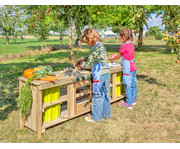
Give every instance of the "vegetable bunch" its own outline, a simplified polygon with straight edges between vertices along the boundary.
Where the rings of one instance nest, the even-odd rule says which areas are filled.
[[[32,73],[33,73],[30,77],[29,75],[26,81],[23,85],[20,91],[20,95],[18,99],[17,100],[17,106],[20,111],[22,115],[22,117],[24,117],[28,116],[28,115],[30,111],[33,99],[31,90],[30,85],[31,81],[35,79],[40,79],[45,77],[44,81],[53,81],[57,78],[53,78],[51,77],[55,77],[55,73],[53,72],[53,68],[51,66],[47,65],[48,66],[41,66],[40,68],[40,66],[36,69],[34,68]],[[50,77],[47,77],[48,76]]]

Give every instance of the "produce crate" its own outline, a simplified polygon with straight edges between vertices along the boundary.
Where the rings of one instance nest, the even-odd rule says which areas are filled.
[[[48,128],[61,123],[68,120],[91,111],[91,107],[92,87],[92,83],[91,72],[83,70],[83,71],[71,71],[66,72],[62,71],[54,72],[59,79],[52,82],[37,80],[33,80],[31,83],[31,88],[33,99],[31,108],[30,113],[26,118],[20,118],[20,128],[28,127],[37,133],[37,138],[41,138],[42,134]],[[111,70],[112,77],[110,85],[112,89],[112,93],[111,102],[118,101],[126,96],[125,91],[123,87],[120,75],[122,71],[122,67],[112,67]],[[19,92],[25,80],[27,79],[23,77],[19,77]],[[116,96],[116,91],[117,93],[118,96]],[[64,76],[61,75],[64,74]]]

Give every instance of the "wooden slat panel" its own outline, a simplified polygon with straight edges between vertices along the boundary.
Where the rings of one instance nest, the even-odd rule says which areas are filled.
[[[35,131],[36,133],[37,129],[36,121],[37,117],[36,119],[37,116],[36,114],[37,100],[37,94],[36,89],[37,91],[36,86],[32,85],[31,86],[32,95],[33,99],[32,104],[30,112],[30,114],[26,117],[25,122],[25,126]]]
[[[83,113],[85,113],[90,110],[90,104],[89,100],[87,101],[86,101],[76,104],[77,108],[75,115],[81,113],[85,112]]]

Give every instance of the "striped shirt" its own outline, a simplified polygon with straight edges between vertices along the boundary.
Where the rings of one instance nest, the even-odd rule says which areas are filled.
[[[105,65],[103,65],[107,63],[107,59],[106,50],[104,46],[99,42],[98,42],[90,49],[88,58],[87,62],[82,65],[82,67],[86,68],[87,69],[91,69],[93,67],[94,63],[100,63],[102,64],[101,75],[108,73],[110,73],[110,72],[109,68]]]

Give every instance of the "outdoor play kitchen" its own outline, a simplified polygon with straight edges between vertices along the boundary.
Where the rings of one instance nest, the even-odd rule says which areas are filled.
[[[37,133],[37,138],[41,138],[42,133],[44,133],[46,129],[52,126],[56,125],[73,118],[91,111],[91,107],[92,87],[92,78],[90,70],[83,70],[79,67],[71,68],[66,68],[62,71],[53,72],[52,67],[50,66],[40,66],[29,71],[29,69],[24,71],[24,76],[19,78],[19,90],[20,96],[18,100],[18,106],[20,110],[20,128],[23,129],[25,125],[25,127],[29,128]],[[111,78],[110,85],[111,89],[110,91],[111,103],[120,100],[126,96],[125,92],[125,88],[122,82],[122,68],[121,64],[117,63],[109,63],[110,68]],[[32,101],[29,99],[32,98]]]

